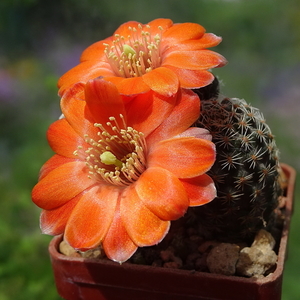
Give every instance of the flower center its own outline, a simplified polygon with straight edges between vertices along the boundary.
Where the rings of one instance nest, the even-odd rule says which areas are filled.
[[[112,44],[104,44],[106,47],[104,51],[111,66],[116,75],[125,78],[138,77],[160,66],[161,62],[160,51],[161,33],[157,34],[153,37],[150,32],[144,31],[142,25],[139,23],[138,28],[132,27],[128,27],[132,34],[126,37],[115,34],[115,38],[112,42]],[[163,29],[159,26],[160,32]],[[149,29],[149,25],[144,26]]]
[[[124,186],[136,181],[146,168],[146,145],[143,133],[137,131],[131,127],[127,127],[123,115],[120,115],[123,127],[122,129],[115,117],[109,117],[110,122],[107,122],[105,126],[96,122],[94,126],[100,129],[97,134],[99,139],[95,140],[85,135],[85,140],[91,147],[84,151],[83,151],[81,146],[73,153],[76,155],[83,155],[82,158],[84,158],[89,169],[89,177],[92,178],[92,176],[111,184]]]

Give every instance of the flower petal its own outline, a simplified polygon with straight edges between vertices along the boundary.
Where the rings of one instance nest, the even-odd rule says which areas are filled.
[[[189,205],[189,202],[187,194],[183,186],[177,177],[162,167],[151,167],[144,171],[136,183],[135,188],[138,196],[146,207],[161,219],[166,221],[178,219],[184,215]]]
[[[72,162],[75,160],[71,158],[67,158],[63,156],[55,154],[42,166],[39,175],[39,181],[43,179],[46,176],[53,170],[64,164],[69,163],[67,162]]]
[[[179,87],[179,81],[177,75],[171,70],[167,68],[161,67],[159,67],[143,75],[142,77],[145,83],[154,91],[165,96],[171,96],[176,93]]]
[[[207,48],[213,47],[219,45],[221,43],[222,39],[222,38],[212,33],[205,33],[200,40],[202,45],[202,49]]]
[[[62,156],[70,158],[77,159],[77,158],[74,152],[79,146],[86,148],[86,143],[83,138],[78,135],[67,121],[65,118],[56,121],[50,125],[47,132],[47,136],[49,144],[54,152]]]
[[[168,170],[180,178],[191,178],[203,174],[209,170],[215,161],[215,144],[205,139],[199,139],[191,137],[183,137],[181,138],[175,138],[161,141],[154,147],[152,149],[147,158],[149,167],[161,167]]]
[[[81,137],[89,136],[91,138],[96,138],[97,136],[98,129],[93,126],[93,120],[89,119],[90,115],[86,116],[85,112],[86,102],[77,99],[72,97],[72,93],[66,92],[63,96],[61,100],[61,108],[65,118],[76,133]],[[74,151],[78,148],[76,147]]]
[[[126,113],[124,108],[124,104],[116,86],[110,82],[106,81],[102,79],[95,79],[87,82],[85,90],[85,96],[87,108],[93,119],[92,123],[93,122],[102,124],[106,124],[109,120],[110,117],[117,117],[121,114],[126,117]]]
[[[127,231],[132,240],[137,246],[141,247],[154,245],[159,243],[166,235],[169,230],[170,226],[170,221],[163,221],[146,207],[137,194],[133,186],[129,186],[123,193],[120,207],[122,220]]]
[[[69,162],[62,165],[53,170],[45,176],[42,180],[37,183],[33,189],[32,194],[32,199],[35,204],[40,207],[47,210],[56,208],[64,204],[68,201],[73,198],[87,188],[94,184],[94,180],[88,178],[88,171],[84,162],[76,161],[72,161],[74,162]]]
[[[88,47],[83,51],[81,55],[80,60],[82,62],[90,60],[98,60],[99,62],[102,61],[103,63],[106,62],[106,53],[105,55],[106,44],[110,44],[113,39],[113,36],[112,36],[105,39],[94,43]]]
[[[120,207],[118,206],[115,212],[113,221],[111,224],[107,234],[104,239],[102,245],[106,254],[109,259],[116,261],[120,263],[124,262],[130,258],[138,248],[136,244],[135,245],[128,234],[121,217],[120,211]]]
[[[120,35],[118,36],[122,36],[126,38],[129,36],[132,36],[133,33],[132,28],[137,28],[141,25],[142,26],[144,25],[139,22],[135,21],[129,21],[120,25],[116,31],[115,31],[113,36]]]
[[[137,95],[136,97],[125,105],[127,113],[127,125],[134,128],[136,130],[143,133],[145,137],[147,136],[154,130],[164,121],[174,108],[177,100],[177,96],[175,95],[168,97],[163,96],[152,91]]]
[[[153,20],[148,23],[149,27],[150,26],[149,30],[147,27],[147,31],[150,31],[151,35],[154,36],[161,33],[161,31],[163,32],[165,31],[173,25],[173,21],[171,19],[159,18],[154,20]]]
[[[198,24],[194,23],[178,23],[180,24],[175,24],[164,32],[162,40],[163,45],[166,44],[171,45],[180,43],[183,41],[193,39],[197,39],[201,38],[204,34],[206,29],[202,26]]]
[[[222,38],[211,33],[206,33],[199,39],[195,39],[183,41],[179,43],[174,43],[170,45],[165,49],[163,50],[162,55],[164,56],[173,51],[188,51],[199,50],[208,48],[216,46],[222,41]]]
[[[207,50],[198,50],[196,51],[175,51],[168,54],[162,62],[162,66],[166,66],[169,65],[174,67],[195,70],[202,70],[209,69],[215,67],[219,67],[223,66],[227,62],[225,58],[221,55],[213,51]]]
[[[157,129],[146,138],[147,146],[148,144],[149,149],[159,141],[165,139],[175,136],[180,133],[181,133],[191,126],[198,118],[200,114],[200,104],[199,97],[193,92],[189,90],[182,90],[177,94],[177,102],[173,110],[170,114],[161,124]]]
[[[119,194],[119,189],[113,186],[106,185],[108,186],[95,186],[85,192],[72,212],[71,216],[69,218],[65,231],[65,240],[74,248],[83,251],[96,247],[102,241],[108,230],[113,220]]]
[[[64,92],[70,88],[70,87],[79,82],[86,83],[88,80],[96,78],[100,76],[104,77],[109,76],[113,76],[115,75],[110,66],[108,62],[102,62],[96,59],[93,59],[82,62],[61,76],[58,82],[59,92],[59,96],[63,96]]]
[[[179,137],[193,137],[203,139],[205,139],[209,141],[212,141],[212,136],[208,130],[203,128],[195,127],[190,127],[185,131],[175,136],[176,138]]]
[[[151,89],[150,88],[144,81],[142,77],[125,78],[114,76],[116,77],[112,77],[108,76],[110,77],[105,77],[105,80],[109,81],[113,83],[117,86],[118,90],[121,94],[128,95],[134,95],[147,92]]]
[[[184,88],[193,89],[203,87],[210,84],[214,79],[215,78],[213,74],[206,70],[192,70],[179,68],[171,66],[168,67],[173,71],[173,72],[177,74],[181,87]]]
[[[214,182],[211,178],[211,177],[206,174],[204,174],[193,178],[181,179],[180,180],[186,190],[190,200],[190,206],[198,206],[203,205],[213,200],[217,195],[216,188]]]
[[[65,204],[59,207],[52,210],[44,210],[41,212],[40,221],[40,225],[41,229],[44,234],[53,235],[58,235],[63,233],[65,229],[68,220],[74,208],[82,196],[82,192],[75,197],[69,201]]]

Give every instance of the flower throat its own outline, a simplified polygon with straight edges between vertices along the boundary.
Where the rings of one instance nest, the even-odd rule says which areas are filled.
[[[160,54],[160,50],[161,34],[157,34],[152,37],[150,32],[142,30],[144,28],[139,23],[138,28],[132,27],[128,27],[132,34],[126,37],[115,34],[115,38],[112,43],[112,45],[108,44],[104,44],[106,49],[104,51],[111,66],[116,75],[125,78],[138,77],[160,66],[161,61]],[[146,28],[150,28],[150,26],[146,24]],[[162,32],[162,27],[158,27]]]
[[[146,150],[146,145],[143,133],[137,131],[131,127],[127,127],[123,115],[120,114],[120,118],[123,124],[122,129],[114,116],[109,118],[110,122],[107,122],[105,127],[101,124],[97,123],[93,125],[99,129],[98,134],[99,139],[95,140],[86,135],[85,136],[85,142],[91,146],[84,150],[81,146],[73,153],[76,155],[84,156],[83,157],[89,170],[89,178],[93,177],[107,182],[111,184],[125,186],[137,180],[144,171],[146,167],[146,158],[145,154]]]

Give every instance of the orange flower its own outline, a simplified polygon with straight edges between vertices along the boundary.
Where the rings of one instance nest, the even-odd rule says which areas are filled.
[[[140,247],[157,244],[164,238],[170,228],[170,220],[175,220],[184,215],[188,207],[202,205],[212,200],[217,195],[212,179],[204,173],[209,170],[215,159],[215,148],[207,131],[203,129],[190,127],[199,116],[199,98],[190,90],[180,90],[170,98],[151,92],[129,97],[120,95],[115,85],[102,79],[89,80],[86,85],[78,83],[74,88],[65,93],[61,101],[61,105],[64,118],[58,120],[51,125],[47,133],[49,143],[56,154],[45,163],[41,170],[39,180],[32,192],[32,200],[43,209],[40,220],[42,231],[47,234],[56,235],[63,233],[66,241],[76,249],[85,250],[93,248],[101,243],[106,254],[110,259],[121,262],[126,261]]]
[[[184,88],[191,89],[203,87],[211,83],[215,77],[208,70],[215,67],[220,67],[226,64],[226,59],[218,53],[205,49],[218,45],[222,39],[211,33],[205,33],[205,29],[200,25],[193,23],[174,24],[170,19],[156,19],[145,25],[132,21],[123,24],[116,30],[113,36],[93,44],[84,51],[81,57],[81,63],[62,76],[58,83],[60,96],[70,87],[77,82],[84,82],[101,76],[107,80],[115,83],[120,93],[128,95],[145,92],[150,89],[166,96],[176,93],[180,84]]]

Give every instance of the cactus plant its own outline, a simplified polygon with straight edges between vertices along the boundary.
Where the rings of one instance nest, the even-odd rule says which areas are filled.
[[[214,180],[219,195],[210,204],[192,209],[191,215],[195,214],[195,219],[198,223],[200,232],[205,236],[221,239],[246,241],[254,236],[257,231],[271,223],[273,212],[278,204],[278,199],[281,194],[281,188],[279,182],[279,167],[278,152],[273,135],[262,114],[258,109],[247,104],[245,100],[234,98],[216,98],[217,88],[213,89],[214,97],[207,100],[210,95],[206,96],[206,100],[201,99],[202,112],[196,126],[208,129],[213,137],[213,141],[216,145],[217,153],[216,162],[208,173]],[[199,97],[203,92],[198,90]]]

